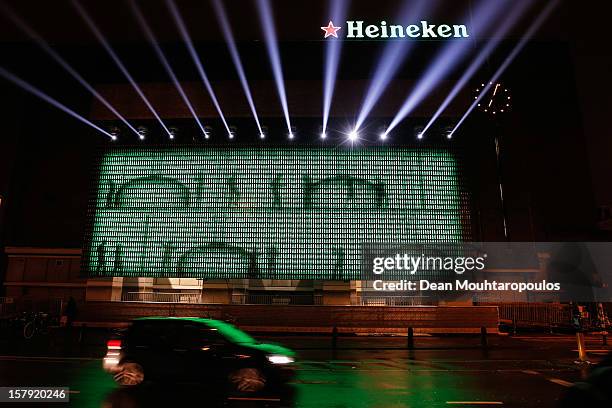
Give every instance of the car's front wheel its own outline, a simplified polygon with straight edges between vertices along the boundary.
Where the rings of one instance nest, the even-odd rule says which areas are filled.
[[[135,386],[141,384],[144,380],[144,372],[143,368],[140,364],[133,362],[127,362],[122,364],[120,370],[114,375],[114,379],[119,385],[126,386]]]
[[[254,393],[262,390],[266,384],[266,379],[263,373],[258,368],[240,368],[229,374],[229,382],[233,390],[242,393]]]

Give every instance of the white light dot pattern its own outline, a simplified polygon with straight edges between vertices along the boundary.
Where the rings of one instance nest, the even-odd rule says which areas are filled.
[[[447,150],[428,148],[379,148],[347,151],[316,148],[219,148],[176,147],[172,148],[118,148],[105,154],[99,165],[96,193],[91,205],[91,217],[87,241],[84,268],[91,277],[185,277],[211,279],[304,279],[341,280],[360,279],[363,243],[432,242],[456,242],[469,239],[469,228],[465,228],[469,210],[455,155]]]

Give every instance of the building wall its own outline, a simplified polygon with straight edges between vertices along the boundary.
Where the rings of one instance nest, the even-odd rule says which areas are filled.
[[[341,282],[319,282],[296,280],[252,280],[244,279],[202,280],[190,278],[125,278],[121,277],[103,278],[88,278],[81,276],[81,250],[59,248],[8,247],[4,249],[7,257],[7,275],[3,285],[6,296],[17,299],[20,305],[37,310],[47,310],[66,301],[72,296],[79,303],[87,301],[173,301],[185,303],[192,302],[214,304],[245,303],[247,293],[252,293],[249,301],[268,302],[274,297],[292,296],[294,292],[299,297],[317,294],[323,298],[322,304],[337,305],[351,305],[351,284]]]
[[[61,311],[62,304],[72,297],[78,302],[85,302],[86,294],[87,280],[80,276],[80,250],[49,248],[26,248],[8,247],[5,251],[7,258],[6,276],[3,283],[5,295],[18,300],[19,310],[34,310],[51,311],[57,313]]]
[[[302,304],[333,306],[363,305],[374,306],[403,306],[412,304],[409,298],[400,299],[401,304],[396,304],[397,297],[365,294],[366,287],[362,281],[328,281],[249,279],[203,280],[188,278],[85,278],[80,275],[81,249],[8,247],[5,252],[8,258],[7,278],[3,285],[7,296],[15,299],[19,310],[37,310],[59,312],[63,303],[71,296],[80,304],[93,301],[113,301],[158,302],[218,304],[271,304],[275,305]],[[491,280],[509,280],[517,281],[546,279],[548,254],[538,254],[540,265],[531,269],[509,269],[488,272]],[[480,294],[479,303],[528,302],[528,296],[525,292],[521,294],[515,293],[503,299],[496,295],[492,298],[485,294]],[[441,306],[472,306],[472,300],[438,302]],[[419,304],[419,299],[413,299],[415,304]]]

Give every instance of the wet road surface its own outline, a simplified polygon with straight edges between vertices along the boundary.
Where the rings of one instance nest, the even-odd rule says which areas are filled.
[[[576,364],[575,340],[572,336],[554,335],[530,335],[511,338],[506,336],[491,336],[488,349],[478,348],[478,337],[456,338],[416,337],[416,350],[405,350],[405,338],[339,338],[337,350],[331,350],[329,337],[289,337],[265,338],[293,347],[299,354],[298,375],[287,388],[277,395],[269,395],[259,398],[233,399],[201,386],[184,386],[150,385],[127,391],[116,386],[109,375],[103,372],[99,357],[23,355],[0,355],[0,384],[4,386],[33,385],[70,386],[70,407],[225,406],[248,407],[283,406],[306,407],[463,407],[486,406],[523,407],[554,407],[564,391],[584,375],[585,370]],[[587,343],[590,359],[597,362],[609,349],[601,345],[600,339],[593,337]]]

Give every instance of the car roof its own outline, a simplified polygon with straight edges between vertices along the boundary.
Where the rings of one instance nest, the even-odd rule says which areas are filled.
[[[258,342],[256,340],[246,333],[233,325],[223,321],[213,319],[209,319],[194,317],[153,317],[145,317],[134,319],[135,322],[142,321],[158,321],[165,322],[172,321],[187,321],[205,325],[209,328],[216,330],[229,340],[235,343],[243,343],[253,344]]]

